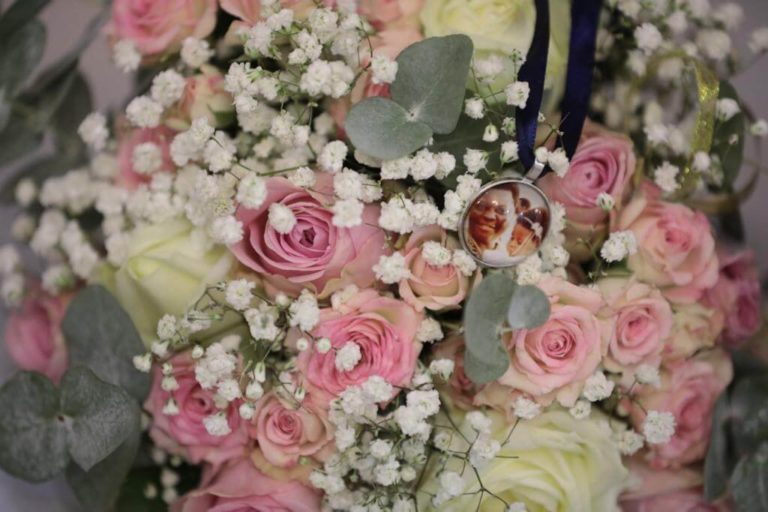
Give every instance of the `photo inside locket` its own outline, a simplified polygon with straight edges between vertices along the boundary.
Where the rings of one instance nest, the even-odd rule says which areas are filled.
[[[539,249],[548,231],[550,216],[546,200],[537,189],[524,183],[504,182],[493,186],[484,191],[471,203],[464,221],[464,237],[468,249],[476,259],[489,266],[500,267],[516,265]]]

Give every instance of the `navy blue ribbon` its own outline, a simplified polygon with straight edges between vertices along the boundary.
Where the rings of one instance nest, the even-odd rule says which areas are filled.
[[[536,12],[536,19],[533,37],[526,59],[518,74],[518,81],[529,83],[530,92],[525,109],[517,109],[516,116],[516,125],[519,150],[519,157],[526,171],[532,168],[535,162],[535,156],[534,152],[537,126],[543,95],[550,35],[549,0],[535,0]]]
[[[561,104],[562,115],[560,129],[563,134],[557,144],[565,149],[567,155],[570,159],[574,154],[578,145],[586,118],[592,90],[592,82],[598,25],[603,0],[571,0],[571,27],[569,56],[564,97]],[[549,0],[535,0],[537,14],[533,40],[525,63],[519,72],[519,80],[528,82],[531,92],[525,109],[518,109],[516,117],[520,160],[526,170],[531,169],[535,162],[534,150],[537,124],[543,96],[550,31]]]

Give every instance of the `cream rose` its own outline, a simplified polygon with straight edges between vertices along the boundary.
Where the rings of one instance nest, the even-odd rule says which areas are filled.
[[[724,317],[721,311],[709,308],[698,303],[675,307],[672,333],[664,348],[663,358],[667,360],[674,360],[689,357],[699,350],[704,348],[713,347],[724,326]]]
[[[535,6],[533,0],[427,0],[421,14],[425,37],[441,36],[462,33],[472,38],[476,52],[480,57],[492,53],[510,54],[515,50],[526,56],[533,36],[536,16]],[[564,87],[570,31],[570,0],[550,0],[550,17],[557,22],[551,31],[545,88],[553,91],[551,104],[554,104],[560,96]],[[512,65],[509,63],[507,76],[502,78],[511,79]]]
[[[565,511],[614,512],[617,508],[618,497],[624,487],[628,472],[622,464],[621,456],[615,444],[610,441],[611,430],[606,419],[597,412],[588,420],[576,420],[567,411],[551,410],[531,420],[519,422],[509,439],[495,458],[478,472],[483,485],[495,495],[477,493],[479,486],[474,471],[463,471],[463,495],[443,503],[438,509],[425,501],[420,510],[439,510],[443,512],[462,512],[470,510],[503,511],[507,508],[498,498],[508,503],[523,502],[528,512]],[[505,440],[511,427],[502,416],[494,413],[494,438],[501,442]],[[445,470],[460,472],[462,461],[451,458]],[[459,435],[454,437],[452,449],[465,451],[467,447]],[[435,492],[435,473],[421,491]]]
[[[193,226],[185,220],[175,219],[135,229],[129,245],[130,251],[123,265],[118,268],[108,268],[103,277],[105,284],[129,314],[145,342],[150,344],[156,337],[157,322],[165,313],[177,315],[183,314],[202,294],[207,286],[216,283],[226,276],[233,263],[233,258],[225,247],[206,247],[204,242],[193,236]]]

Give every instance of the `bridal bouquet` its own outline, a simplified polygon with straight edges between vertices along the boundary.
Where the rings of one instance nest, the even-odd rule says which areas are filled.
[[[168,0],[114,0],[70,54],[29,82],[45,42],[45,27],[35,17],[47,1],[18,0],[0,15],[0,163],[28,156],[9,183],[20,212],[10,227],[16,242],[0,247],[1,291],[9,310],[4,345],[21,370],[0,388],[0,468],[33,483],[64,475],[85,510],[264,511],[633,511],[768,510],[768,376],[761,360],[761,291],[753,254],[745,249],[738,207],[754,186],[762,162],[745,155],[745,142],[768,135],[768,125],[743,104],[729,80],[768,50],[768,28],[757,30],[740,52],[731,41],[745,14],[737,3],[705,0]],[[136,93],[116,112],[95,111],[77,59],[94,34],[109,39],[115,64],[135,83]]]

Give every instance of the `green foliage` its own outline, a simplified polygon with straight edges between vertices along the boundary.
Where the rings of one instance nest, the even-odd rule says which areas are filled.
[[[122,387],[127,391],[139,402],[143,401],[149,389],[150,379],[147,374],[137,372],[132,363],[132,358],[145,352],[139,333],[128,315],[113,296],[101,285],[92,285],[80,291],[69,306],[62,324],[62,330],[67,341],[72,363],[88,366],[103,380]]]
[[[472,39],[464,35],[449,35],[449,36],[430,38],[411,45],[401,52],[397,58],[398,68],[397,76],[390,89],[392,99],[408,111],[413,118],[430,126],[435,133],[446,134],[451,132],[455,129],[462,110],[466,83],[473,51]]]
[[[50,0],[18,0],[0,16],[0,167],[37,151],[46,135],[52,135],[56,145],[53,157],[67,163],[56,170],[61,173],[82,163],[85,152],[76,132],[77,127],[82,119],[92,108],[90,91],[78,70],[78,58],[98,33],[109,14],[107,8],[91,22],[75,46],[58,61],[38,75],[34,83],[26,89],[22,88],[35,71],[41,59],[46,41],[44,25],[35,18]],[[16,180],[6,180],[6,188],[14,184]]]
[[[505,274],[498,273],[488,275],[472,293],[465,307],[464,314],[465,340],[465,370],[469,378],[478,384],[488,383],[502,376],[509,366],[509,360],[501,339],[504,329],[508,327],[516,329],[534,328],[547,321],[550,311],[549,302],[545,294],[534,286],[520,286]]]
[[[105,458],[134,433],[139,431],[140,412],[138,406],[124,390],[100,380],[86,367],[73,367],[64,375],[59,390],[45,377],[33,372],[20,372],[0,389],[0,405],[6,413],[0,418],[0,466],[13,475],[34,482],[44,481],[63,471],[71,460],[86,471]]]
[[[748,512],[759,512],[768,510],[768,441],[760,444],[757,450],[743,458],[737,465],[732,476],[732,487],[734,500],[739,511]]]
[[[471,39],[462,35],[429,38],[408,47],[398,57],[398,74],[390,89],[392,99],[370,98],[357,104],[350,110],[344,127],[353,145],[365,154],[384,160],[395,159],[406,155],[425,145],[433,134],[449,134],[456,128],[462,108],[466,81],[473,50]]]
[[[411,153],[426,144],[432,134],[430,127],[423,122],[410,120],[408,112],[398,104],[384,98],[371,98],[358,104],[350,111],[345,123],[345,128],[356,148],[371,156],[384,160],[392,160]]]
[[[734,353],[735,380],[719,399],[715,407],[712,420],[711,439],[704,466],[704,488],[706,498],[711,501],[721,498],[730,490],[737,505],[737,510],[747,512],[768,510],[768,429],[768,376],[763,365],[743,354]]]
[[[745,114],[741,111],[728,121],[716,123],[714,132],[712,152],[720,157],[723,173],[723,189],[731,190],[739,174],[743,161],[747,122]],[[720,85],[720,92],[719,99],[730,98],[741,104],[737,91],[730,82],[722,81]]]

